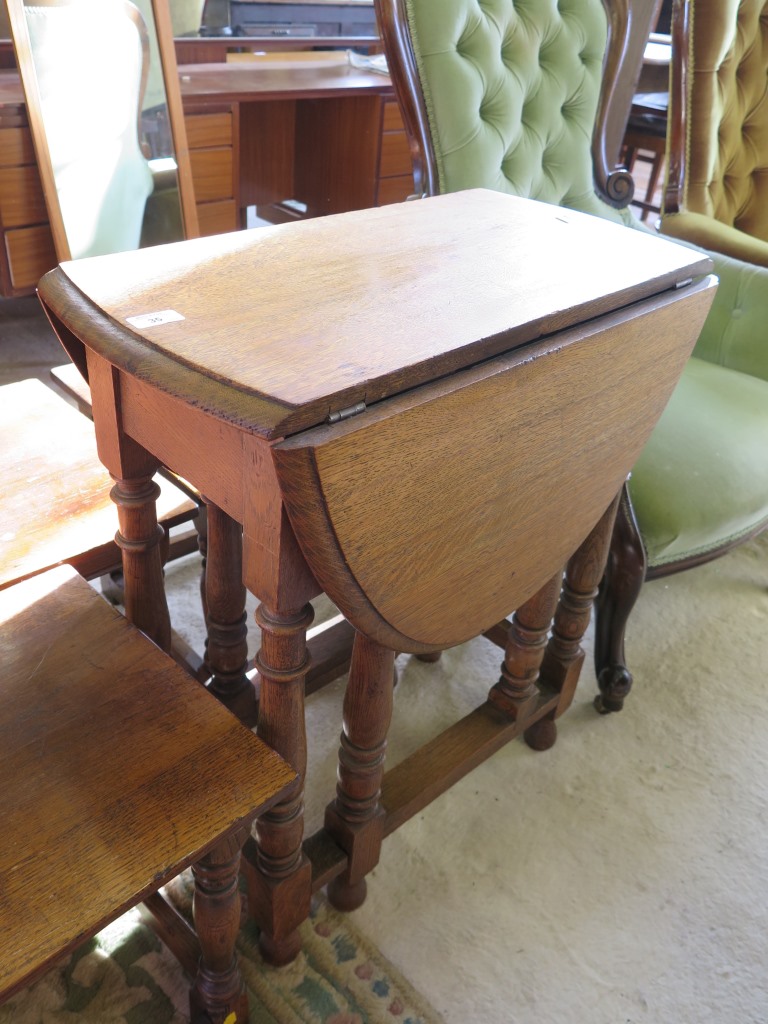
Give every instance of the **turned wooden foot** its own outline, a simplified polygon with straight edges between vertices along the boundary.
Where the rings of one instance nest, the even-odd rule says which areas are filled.
[[[328,884],[327,893],[329,901],[333,907],[343,912],[349,912],[359,908],[364,903],[367,893],[367,883],[365,878],[361,879],[356,883],[348,883],[340,876]]]
[[[301,938],[297,929],[282,938],[275,935],[265,932],[260,933],[259,940],[259,949],[262,957],[267,964],[274,967],[286,966],[294,961],[301,950]]]
[[[442,651],[435,651],[433,652],[429,652],[416,654],[417,659],[425,663],[436,663],[442,658]]]
[[[304,714],[304,686],[307,667],[306,631],[314,616],[310,605],[295,611],[278,611],[263,603],[256,609],[256,619],[262,632],[262,645],[256,660],[261,679],[258,727],[258,736],[293,766],[299,777],[285,798],[257,820],[255,844],[246,843],[244,857],[249,890],[249,909],[260,929],[259,949],[268,963],[278,966],[292,961],[300,950],[299,925],[309,917],[311,894],[311,866],[302,849],[304,824],[303,781],[306,770],[306,738]]]
[[[546,716],[524,731],[523,736],[528,746],[535,751],[540,752],[550,749],[555,744],[557,737],[557,724],[551,716]]]

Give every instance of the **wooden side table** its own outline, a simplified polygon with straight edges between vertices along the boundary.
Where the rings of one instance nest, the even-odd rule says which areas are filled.
[[[262,929],[262,951],[271,962],[284,963],[298,952],[297,927],[308,913],[311,891],[327,883],[337,906],[358,906],[383,837],[520,731],[538,748],[554,742],[554,720],[570,704],[583,655],[579,647],[606,555],[617,494],[667,400],[696,339],[714,292],[706,257],[668,241],[561,209],[483,189],[406,204],[66,264],[44,277],[39,292],[63,344],[89,377],[100,457],[115,478],[129,617],[162,644],[167,643],[168,615],[162,588],[150,478],[161,463],[196,485],[243,536],[243,581],[261,602],[256,617],[261,630],[259,734],[303,775],[307,764],[303,699],[310,598],[325,590],[358,631],[345,707],[338,790],[321,833],[303,842],[302,784],[258,822],[256,842],[247,849],[251,909]],[[432,653],[486,631],[506,646],[501,676],[483,706],[383,777],[383,759],[391,702],[393,650]],[[513,622],[495,625],[515,608]]]

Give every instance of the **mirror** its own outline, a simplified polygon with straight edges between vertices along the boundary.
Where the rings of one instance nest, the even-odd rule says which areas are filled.
[[[168,6],[161,0],[6,0],[16,55],[26,99],[29,120],[58,260],[77,259],[197,236],[198,226]]]

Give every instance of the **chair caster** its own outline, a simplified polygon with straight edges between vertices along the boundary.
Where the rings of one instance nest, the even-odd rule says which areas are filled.
[[[602,715],[606,715],[621,711],[623,707],[623,699],[619,700],[613,700],[599,693],[594,699],[593,705],[598,713]]]
[[[622,711],[625,700],[631,689],[633,681],[632,675],[624,666],[616,665],[601,672],[598,681],[600,692],[595,698],[594,705],[599,714],[607,714]]]

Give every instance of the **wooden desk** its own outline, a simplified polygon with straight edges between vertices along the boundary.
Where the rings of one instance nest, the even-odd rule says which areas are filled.
[[[177,64],[218,63],[226,61],[228,52],[267,52],[342,49],[352,48],[359,52],[380,52],[382,48],[380,38],[365,36],[341,36],[279,37],[233,36],[177,36],[174,41]],[[0,40],[0,63],[3,59],[3,48]]]
[[[651,235],[532,201],[478,189],[422,201],[66,264],[42,280],[40,294],[73,360],[89,372],[99,454],[115,479],[128,608],[136,625],[167,646],[169,629],[151,498],[151,477],[160,462],[196,484],[243,533],[243,582],[261,602],[259,734],[303,775],[306,768],[304,686],[309,600],[325,590],[358,631],[348,686],[337,795],[328,808],[325,829],[304,844],[301,789],[258,821],[258,843],[248,849],[250,906],[261,927],[262,952],[274,963],[297,954],[297,927],[309,912],[311,891],[327,884],[337,906],[359,906],[384,837],[520,731],[540,748],[554,741],[554,720],[571,702],[583,656],[579,644],[605,560],[619,489],[672,391],[715,292],[710,281],[690,282],[711,265],[701,254]],[[481,707],[383,777],[383,763],[392,697],[393,651],[433,652],[489,630],[502,633],[506,651],[501,677]],[[558,601],[565,562],[569,562],[563,599]],[[128,321],[166,309],[176,314]],[[515,608],[512,625],[494,625]]]
[[[238,64],[184,65],[179,70],[202,234],[233,229],[244,224],[245,208],[256,205],[261,216],[274,221],[299,217],[294,209],[279,206],[287,199],[304,203],[308,217],[361,209],[404,200],[414,191],[408,142],[388,76],[354,69],[346,64],[312,67],[271,62],[269,66]]]
[[[248,65],[184,65],[180,74],[192,168],[202,235],[230,231],[244,226],[245,207],[257,204],[270,219],[281,216],[274,204],[294,198],[306,203],[308,217],[401,201],[413,190],[408,143],[388,77],[347,68],[255,68]],[[18,74],[13,70],[0,71],[0,295],[30,294],[41,276],[57,263]]]

